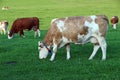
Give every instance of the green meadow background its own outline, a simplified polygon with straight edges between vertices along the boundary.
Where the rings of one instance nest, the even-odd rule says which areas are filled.
[[[89,61],[88,59],[91,54],[93,49],[93,44],[77,45],[71,44],[71,58],[70,60],[66,60],[66,51],[64,47],[58,50],[54,63],[49,61],[50,55],[46,59],[42,60],[39,60],[38,55],[38,41],[42,41],[50,25],[51,20],[55,18],[65,17],[72,16],[84,16],[95,15],[104,14],[109,17],[107,18],[110,20],[112,16],[117,15],[115,16],[120,16],[120,6],[119,8],[120,1],[118,0],[0,0],[0,15],[0,20],[7,20],[9,23],[8,30],[10,30],[12,24],[15,19],[23,17],[32,17],[37,16],[40,20],[41,37],[39,38],[34,38],[34,32],[32,31],[25,31],[24,30],[26,38],[21,38],[20,39],[19,34],[15,34],[14,38],[10,40],[7,39],[7,34],[5,35],[0,34],[0,80],[120,80],[120,47],[119,49],[120,43],[120,24],[117,25],[117,30],[113,30],[111,24],[112,23],[109,23],[109,27],[106,39],[107,43],[107,57],[106,61],[102,61],[101,58],[102,56],[101,49],[99,50],[93,60]],[[10,8],[6,11],[1,10],[3,6],[7,6]]]

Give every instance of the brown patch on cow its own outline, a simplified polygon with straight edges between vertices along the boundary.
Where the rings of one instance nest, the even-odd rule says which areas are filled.
[[[59,41],[62,36],[62,34],[58,29],[56,25],[56,23],[52,23],[54,24],[51,24],[51,26],[48,31],[44,39],[44,41],[46,44],[47,45],[53,45],[53,39],[55,39],[55,43],[58,44]]]
[[[63,31],[62,36],[63,36],[67,38],[69,39],[67,40],[71,40],[74,41],[74,42],[78,40],[78,34],[82,35],[86,35],[88,32],[88,28],[83,25],[85,21],[84,17],[70,17],[66,19],[65,22],[64,27],[66,27],[66,30]]]

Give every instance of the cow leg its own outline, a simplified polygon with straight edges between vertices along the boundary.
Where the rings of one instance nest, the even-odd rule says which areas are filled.
[[[25,37],[24,34],[23,30],[20,30],[20,36],[24,38]]]
[[[53,49],[53,53],[50,59],[50,61],[53,61],[55,57],[55,55],[57,51],[57,46],[54,42]]]
[[[67,44],[66,47],[67,55],[66,59],[69,60],[70,58],[70,44]]]
[[[116,25],[118,24],[113,24],[113,29],[116,29]]]
[[[34,36],[35,37],[36,37],[38,33],[38,37],[40,37],[40,30],[38,28],[36,31],[35,29]]]
[[[3,30],[4,36],[6,34],[6,30],[4,28]]]
[[[99,43],[102,50],[102,60],[106,60],[106,51],[107,45],[104,37],[99,37],[101,36],[97,37]]]
[[[92,60],[95,55],[100,47],[100,45],[94,45],[94,48],[92,53],[90,57],[89,56],[89,60]]]
[[[41,30],[37,29],[38,37],[40,37],[40,31]]]
[[[100,44],[102,51],[102,60],[106,60],[106,51],[107,45],[105,39],[102,37],[100,41],[101,41]]]

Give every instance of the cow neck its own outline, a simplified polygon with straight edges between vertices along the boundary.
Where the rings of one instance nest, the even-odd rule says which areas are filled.
[[[44,47],[45,45],[45,47],[48,51],[51,56],[52,54],[52,53],[51,49],[47,47],[46,43],[43,41],[42,42]]]

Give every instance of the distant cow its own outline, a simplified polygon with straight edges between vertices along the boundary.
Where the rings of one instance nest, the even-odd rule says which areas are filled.
[[[100,47],[101,47],[102,51],[102,60],[105,60],[106,58],[106,50],[107,46],[105,38],[108,27],[108,18],[106,16],[102,15],[95,15],[91,16],[87,16],[73,17],[60,18],[52,20],[50,29],[48,31],[43,41],[42,42],[40,41],[38,42],[39,58],[42,59],[47,57],[48,53],[48,51],[51,55],[50,61],[53,61],[54,59],[58,48],[60,48],[64,46],[66,46],[67,54],[67,59],[70,59],[70,43],[80,44],[84,44],[88,42],[90,42],[94,44],[94,49],[90,57],[89,56],[89,60],[93,59],[93,58]],[[51,51],[51,47],[53,47],[53,51]]]
[[[36,37],[37,33],[38,33],[39,38],[40,36],[39,23],[39,19],[37,17],[33,17],[31,18],[20,18],[16,19],[13,23],[10,31],[8,35],[8,39],[11,39],[13,37],[14,33],[18,33],[19,31],[20,35],[20,36],[24,37],[24,33],[23,30],[29,30],[33,29],[35,32],[34,36]]]
[[[0,28],[1,34],[3,31],[3,34],[6,34],[7,29],[8,25],[8,21],[0,21]]]
[[[4,6],[3,5],[2,10],[8,10],[8,6]]]
[[[111,22],[114,30],[115,28],[116,30],[116,26],[118,22],[119,21],[118,16],[114,16],[111,18]]]

